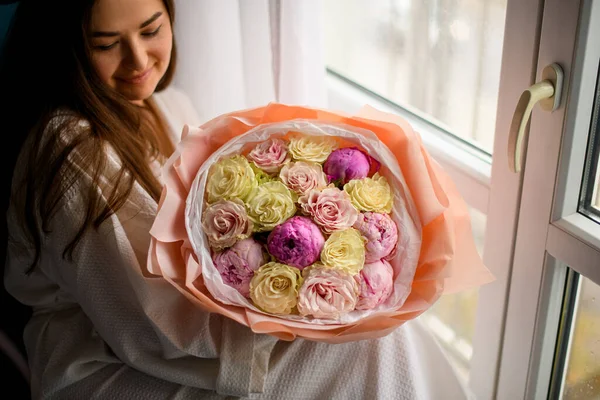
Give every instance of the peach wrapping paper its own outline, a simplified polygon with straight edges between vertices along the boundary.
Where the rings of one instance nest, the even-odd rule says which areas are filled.
[[[419,137],[403,118],[366,106],[355,116],[313,108],[271,103],[264,107],[234,112],[220,116],[199,127],[186,127],[175,152],[163,167],[164,186],[156,218],[150,232],[151,238],[147,268],[150,273],[162,276],[202,310],[221,314],[251,328],[255,333],[266,333],[284,340],[293,340],[297,337],[331,343],[340,343],[365,339],[383,337],[405,322],[415,318],[431,307],[443,293],[456,292],[491,282],[494,278],[484,265],[475,248],[467,206],[449,177],[435,161],[430,158]],[[420,252],[409,295],[399,308],[393,311],[378,312],[352,323],[338,324],[312,324],[275,317],[244,307],[224,304],[215,300],[205,285],[202,275],[203,266],[199,263],[187,233],[185,222],[186,202],[199,168],[209,157],[230,140],[262,124],[290,121],[299,119],[322,123],[343,124],[373,132],[390,150],[395,156],[415,206],[422,231]]]

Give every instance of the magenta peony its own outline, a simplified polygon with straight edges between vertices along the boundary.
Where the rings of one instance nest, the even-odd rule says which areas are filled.
[[[253,224],[249,219],[243,202],[237,198],[230,200],[220,200],[212,204],[203,212],[202,223],[203,229],[208,239],[210,245],[214,250],[218,250],[232,246],[235,242],[249,237],[252,232]]]
[[[268,261],[267,256],[263,249],[262,245],[252,238],[248,238],[237,242],[231,247],[221,252],[213,254],[213,261],[222,278],[224,283],[238,290],[244,297],[249,297],[249,285],[255,271]]]
[[[366,249],[365,258],[365,263],[373,262],[389,256],[396,246],[398,239],[398,230],[395,223],[388,214],[371,212],[365,212],[359,214],[354,226],[367,241],[364,248]]]
[[[361,179],[371,175],[379,169],[379,163],[367,154],[355,147],[350,147],[346,148],[341,148],[336,150],[331,153],[323,165],[323,169],[327,177],[329,183],[334,182],[338,182],[342,185],[354,179]]]
[[[273,231],[269,234],[267,241],[267,247],[270,254],[275,257],[278,262],[301,269],[313,263],[318,260],[324,244],[325,240],[323,235],[316,224],[306,217],[296,216],[287,220],[283,223],[275,227]]]
[[[270,174],[274,174],[278,172],[284,164],[288,163],[292,159],[288,152],[286,143],[282,139],[274,138],[275,139],[270,139],[257,145],[248,155],[248,159],[261,169]]]
[[[352,205],[349,195],[345,192],[335,187],[329,187],[322,190],[312,190],[308,192],[298,200],[303,212],[311,216],[316,223],[328,234],[335,231],[347,229],[353,226],[359,214],[358,210]]]
[[[304,316],[312,316],[318,318],[322,318],[335,319],[355,309],[358,299],[359,290],[358,285],[354,278],[349,274],[343,271],[324,267],[319,264],[315,264],[309,267],[304,275],[304,282],[299,291],[297,308],[300,314]]]
[[[372,309],[386,301],[392,292],[393,286],[393,268],[386,260],[378,260],[376,262],[365,264],[362,270],[354,278],[359,286],[359,298],[355,309],[362,310],[367,310]]]

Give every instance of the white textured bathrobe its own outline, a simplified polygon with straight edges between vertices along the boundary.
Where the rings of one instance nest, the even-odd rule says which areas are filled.
[[[69,262],[61,257],[62,251],[73,235],[81,216],[82,204],[81,191],[87,182],[82,182],[70,190],[51,224],[51,232],[43,237],[41,263],[30,276],[24,274],[33,253],[16,218],[13,202],[8,211],[9,242],[5,278],[6,289],[20,301],[33,307],[34,313],[24,335],[32,376],[32,391],[34,399],[216,399],[237,397],[263,399],[390,399],[459,400],[467,397],[453,371],[437,345],[417,321],[407,323],[385,338],[337,345],[298,340],[291,342],[279,341],[271,336],[253,334],[249,329],[223,317],[198,310],[172,286],[162,279],[143,273],[150,239],[149,232],[158,205],[137,183],[127,204],[102,224],[99,230],[87,232]],[[174,142],[178,141],[183,124],[200,125],[196,113],[185,95],[174,88],[155,94],[152,99],[167,123]],[[111,169],[119,162],[113,156]],[[21,175],[19,163],[14,176]],[[156,172],[160,175],[160,166],[154,165]]]

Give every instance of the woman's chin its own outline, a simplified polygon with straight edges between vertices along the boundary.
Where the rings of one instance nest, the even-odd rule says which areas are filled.
[[[152,82],[146,82],[143,84],[122,84],[117,87],[117,91],[132,103],[143,101],[151,97],[155,90],[158,82],[150,81]]]
[[[120,93],[132,103],[137,103],[142,102],[152,96],[154,92],[156,86],[147,89],[139,88],[135,90],[121,91]]]

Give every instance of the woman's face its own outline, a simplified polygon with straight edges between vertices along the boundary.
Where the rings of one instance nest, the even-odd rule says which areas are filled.
[[[92,51],[92,65],[104,83],[118,92],[134,103],[139,104],[152,95],[158,83],[165,73],[169,65],[172,47],[172,29],[168,13],[162,0],[96,0],[92,10],[91,20],[90,43]]]

